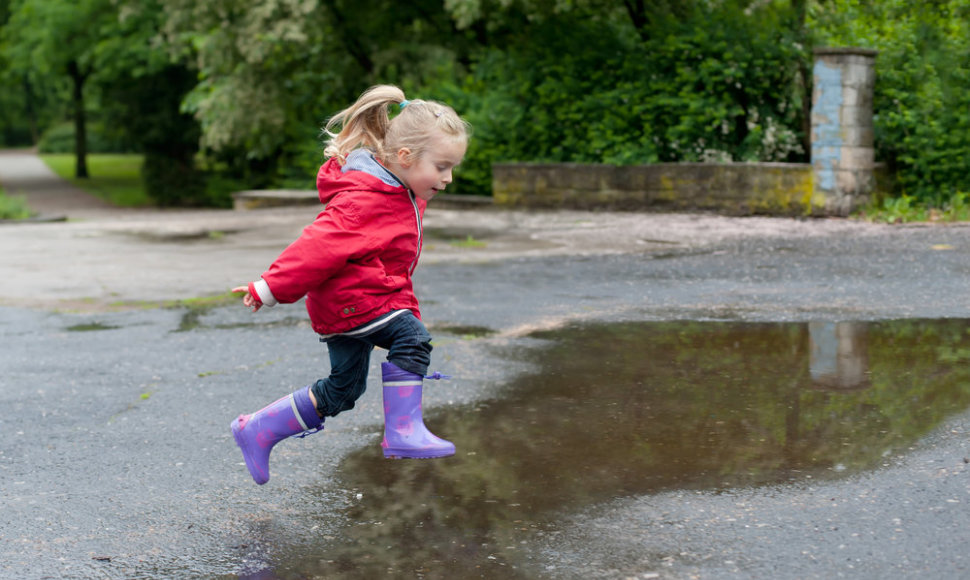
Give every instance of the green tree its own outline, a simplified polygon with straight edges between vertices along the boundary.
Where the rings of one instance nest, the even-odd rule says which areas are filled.
[[[112,120],[124,139],[135,144],[145,155],[142,175],[147,193],[158,205],[173,206],[220,204],[206,196],[203,176],[196,167],[195,156],[199,149],[200,129],[190,113],[182,111],[183,99],[197,84],[197,74],[184,63],[173,62],[168,52],[157,47],[164,13],[159,0],[140,0],[119,3],[119,20],[99,42],[96,52],[99,72],[96,80],[103,94],[101,113]]]
[[[158,38],[164,12],[160,1],[102,0],[67,1],[11,0],[11,18],[3,30],[4,48],[3,55],[11,65],[8,78],[23,78],[26,109],[31,111],[31,87],[58,75],[69,80],[73,118],[77,177],[87,177],[88,115],[93,112],[114,141],[133,145],[146,155],[143,173],[149,195],[162,205],[204,204],[202,177],[195,167],[194,156],[198,150],[199,129],[191,115],[180,111],[184,97],[196,84],[196,74],[184,64],[173,63],[169,53],[159,47]]]
[[[398,2],[387,0],[266,0],[257,3],[241,0],[223,0],[201,3],[190,0],[171,0],[165,3],[164,43],[173,54],[198,70],[200,79],[183,104],[201,124],[203,149],[227,162],[235,173],[255,178],[259,172],[273,172],[272,160],[280,158],[305,170],[321,160],[319,133],[328,116],[351,103],[367,86],[380,82],[396,83],[410,91],[421,91],[420,97],[435,97],[425,89],[442,76],[448,77],[470,60],[476,42],[472,31],[459,31],[437,0]]]
[[[11,15],[11,0],[0,0],[0,145],[20,146],[34,144],[39,140],[41,130],[63,113],[58,105],[63,88],[54,76],[32,67],[16,66],[11,61],[11,55],[7,48],[10,34],[5,31]]]
[[[32,73],[65,75],[70,81],[77,156],[76,177],[83,178],[88,176],[86,161],[86,123],[85,86],[95,69],[95,52],[106,27],[112,26],[117,20],[116,10],[111,0],[12,0],[9,5],[10,18],[3,30],[7,63],[14,72],[24,75],[29,79]]]

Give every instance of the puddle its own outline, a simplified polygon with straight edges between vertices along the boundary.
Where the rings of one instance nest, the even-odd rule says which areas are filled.
[[[100,322],[93,322],[89,323],[85,323],[73,325],[66,328],[67,331],[72,332],[85,332],[107,330],[118,329],[118,326],[105,324]]]
[[[457,325],[437,324],[430,327],[429,330],[432,334],[439,333],[446,334],[459,337],[466,340],[470,340],[492,336],[497,333],[495,330],[485,326],[465,325]]]
[[[310,326],[305,317],[290,316],[277,320],[271,320],[265,321],[260,319],[244,322],[221,324],[211,324],[206,322],[206,318],[216,309],[222,305],[219,303],[178,307],[184,309],[177,328],[172,332],[188,332],[199,329],[212,328],[226,330],[244,328],[269,328],[285,326]]]
[[[530,559],[529,545],[556,532],[557,518],[615,498],[679,489],[721,490],[749,486],[798,484],[836,478],[883,467],[950,416],[970,407],[970,320],[921,321],[867,323],[760,324],[709,322],[642,323],[576,326],[535,334],[544,347],[513,354],[534,364],[534,371],[510,383],[499,398],[467,408],[443,410],[428,417],[432,430],[456,443],[458,456],[426,461],[385,461],[376,444],[344,460],[339,473],[340,487],[356,498],[352,507],[321,515],[349,522],[342,530],[310,546],[281,546],[259,578],[377,578],[542,578]]]
[[[132,236],[146,242],[159,243],[176,243],[206,241],[219,241],[230,235],[238,233],[243,230],[235,229],[221,229],[217,230],[205,228],[190,228],[182,230],[150,230],[123,232],[124,234]]]
[[[469,240],[487,240],[496,236],[496,231],[484,228],[454,227],[426,227],[423,231],[426,239],[436,241],[448,243],[456,243],[460,244],[465,243]]]

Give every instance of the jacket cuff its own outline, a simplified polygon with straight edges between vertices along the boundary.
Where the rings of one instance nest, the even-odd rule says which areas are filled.
[[[268,285],[264,280],[261,279],[254,282],[251,282],[248,287],[250,294],[262,305],[270,307],[274,306],[279,303],[272,293]]]

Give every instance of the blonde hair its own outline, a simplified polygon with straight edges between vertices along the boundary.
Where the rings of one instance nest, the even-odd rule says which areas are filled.
[[[466,143],[470,132],[470,125],[458,116],[452,108],[439,102],[420,100],[407,100],[402,89],[392,85],[376,85],[364,92],[353,105],[335,114],[326,124],[323,132],[330,138],[324,152],[326,158],[337,157],[340,164],[344,163],[348,154],[355,149],[365,147],[373,151],[377,159],[386,164],[403,148],[410,149],[410,158],[420,158],[425,151],[432,136],[437,132]],[[390,117],[389,109],[391,105],[400,107],[400,113],[394,117]],[[341,127],[338,133],[333,132],[337,125]]]

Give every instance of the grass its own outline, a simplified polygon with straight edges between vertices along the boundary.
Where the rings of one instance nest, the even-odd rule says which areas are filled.
[[[152,205],[152,201],[146,194],[140,173],[144,156],[135,154],[88,154],[87,159],[89,178],[81,179],[74,178],[76,159],[75,154],[42,154],[41,158],[57,175],[70,181],[78,187],[119,207],[144,207]]]
[[[462,248],[483,248],[487,246],[487,243],[482,241],[477,240],[470,235],[468,235],[465,240],[459,240],[451,241],[450,244],[455,247]]]
[[[205,311],[212,308],[226,306],[240,303],[242,294],[229,291],[220,294],[191,298],[168,300],[126,301],[115,302],[107,305],[113,310],[136,309],[175,308],[186,308],[192,311]]]
[[[970,220],[970,194],[960,192],[951,196],[948,200],[933,205],[906,195],[893,198],[886,198],[873,204],[861,212],[861,217],[867,221],[893,224],[919,222],[961,222]]]
[[[26,203],[24,196],[8,196],[1,187],[0,189],[0,219],[7,220],[16,220],[27,219],[33,215]]]

